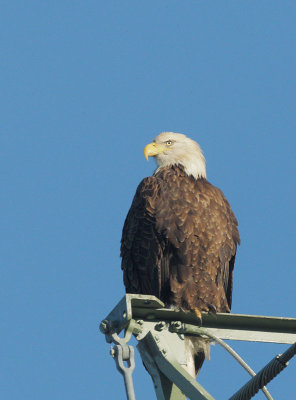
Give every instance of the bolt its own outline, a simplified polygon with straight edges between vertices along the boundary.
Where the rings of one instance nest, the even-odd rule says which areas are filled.
[[[175,330],[179,330],[182,329],[182,322],[180,321],[172,321],[171,323],[171,327]]]
[[[142,320],[137,320],[137,324],[142,325],[144,324],[144,321]]]
[[[159,338],[156,334],[155,339],[156,340],[154,341],[159,342]]]
[[[162,349],[163,356],[164,355],[166,355],[167,351],[166,349]]]
[[[103,333],[108,333],[110,328],[110,324],[108,320],[103,320],[100,325],[100,331]]]
[[[135,325],[133,330],[133,334],[137,336],[138,335],[141,333],[142,333],[143,329],[143,323],[141,324],[140,325],[137,321],[137,325]]]
[[[165,329],[166,325],[167,324],[163,321],[161,321],[155,325],[155,329],[158,331],[161,331]]]

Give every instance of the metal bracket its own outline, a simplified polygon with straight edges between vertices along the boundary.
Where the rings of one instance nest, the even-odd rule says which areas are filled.
[[[137,332],[137,325],[134,320],[130,320],[130,322],[126,330],[124,338],[119,337],[117,333],[106,333],[105,335],[107,343],[116,343],[112,348],[111,346],[110,354],[114,359],[116,363],[117,370],[121,373],[124,379],[125,388],[127,397],[128,400],[136,400],[135,395],[132,374],[135,368],[134,349],[133,347],[127,344],[130,339],[133,332]],[[124,364],[124,360],[128,364],[126,365]]]
[[[149,331],[145,337],[141,340],[137,346],[144,361],[148,359],[147,369],[153,378],[158,400],[182,400],[188,397],[192,400],[215,400],[187,371],[182,366],[176,357],[180,358],[180,353],[185,354],[184,344],[184,340],[175,335],[169,334],[175,338],[175,344],[173,347],[167,342],[165,334],[157,334],[155,332]]]

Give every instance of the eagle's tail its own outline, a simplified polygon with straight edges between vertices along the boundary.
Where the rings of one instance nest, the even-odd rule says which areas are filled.
[[[205,338],[197,337],[189,337],[185,337],[185,346],[187,366],[186,367],[187,372],[193,377],[196,378],[200,370],[205,359],[210,359],[210,343],[209,339]]]

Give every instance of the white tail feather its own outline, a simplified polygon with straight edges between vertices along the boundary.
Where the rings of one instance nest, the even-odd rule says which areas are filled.
[[[203,361],[196,365],[196,357],[198,353],[203,353],[205,359],[210,359],[210,343],[209,339],[205,338],[189,337],[185,337],[185,348],[187,365],[185,368],[190,375],[195,379],[202,365]]]

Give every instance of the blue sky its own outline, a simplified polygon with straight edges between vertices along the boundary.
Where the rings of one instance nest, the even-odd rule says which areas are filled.
[[[296,3],[292,1],[192,1],[161,0],[119,2],[115,1],[5,1],[1,1],[1,98],[0,146],[2,230],[1,251],[1,343],[3,347],[1,361],[1,399],[125,399],[123,383],[109,354],[109,349],[98,329],[99,323],[124,294],[119,254],[119,247],[122,225],[139,181],[153,172],[154,164],[144,159],[142,147],[161,131],[168,130],[184,133],[199,142],[205,153],[209,180],[223,190],[238,218],[242,241],[238,254],[234,277],[233,312],[238,313],[295,317],[295,143],[295,73],[296,69],[295,40]],[[212,359],[203,368],[199,380],[215,398],[227,398],[248,379],[247,375],[216,345],[212,350]],[[232,343],[256,371],[287,346],[278,345]],[[269,385],[274,398],[293,399],[296,365],[293,359],[289,367]],[[138,357],[134,376],[137,400],[154,399],[152,384]]]

